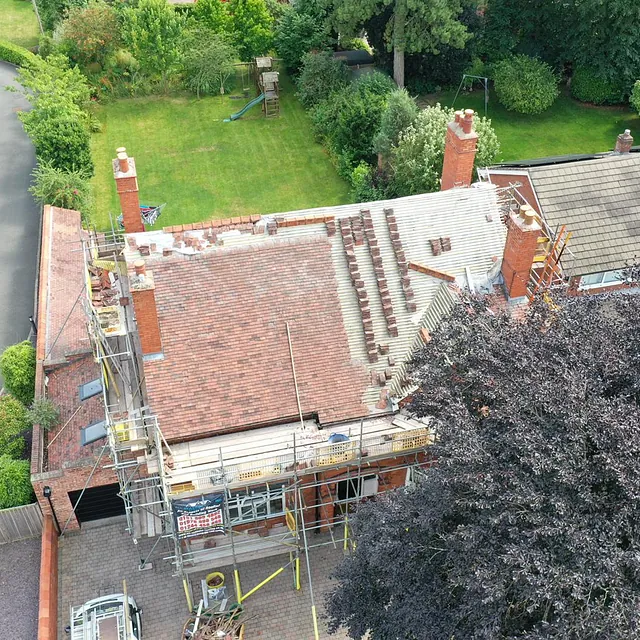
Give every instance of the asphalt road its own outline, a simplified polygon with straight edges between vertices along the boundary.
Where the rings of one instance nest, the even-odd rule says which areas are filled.
[[[33,640],[37,637],[40,555],[40,538],[0,545],[0,635],[3,639],[12,640]]]
[[[10,65],[0,61],[0,352],[7,346],[28,338],[30,331],[29,316],[33,314],[35,281],[36,276],[40,221],[40,208],[28,191],[32,171],[36,163],[34,148],[23,130],[16,113],[20,109],[25,108],[29,105],[20,94],[8,92],[3,88],[12,82],[16,70]]]

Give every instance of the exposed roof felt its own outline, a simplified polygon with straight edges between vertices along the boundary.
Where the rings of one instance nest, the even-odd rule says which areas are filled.
[[[570,247],[575,257],[573,268],[574,276],[621,268],[640,254],[640,202],[637,197],[640,192],[640,154],[613,154],[598,159],[573,162],[558,165],[529,168],[530,178],[547,223],[553,228],[557,225],[566,224],[568,230],[572,232]]]
[[[304,414],[316,411],[322,424],[392,410],[392,405],[383,401],[386,396],[406,387],[406,368],[402,366],[416,346],[421,327],[433,328],[455,298],[442,291],[443,279],[407,268],[410,261],[455,278],[455,285],[489,289],[498,276],[506,232],[499,215],[495,186],[481,186],[378,202],[331,207],[266,216],[251,223],[240,219],[216,226],[201,223],[128,236],[125,254],[129,264],[144,253],[155,282],[164,360],[146,359],[144,366],[151,407],[158,415],[163,432],[171,440],[290,419],[297,414],[284,322],[290,320]],[[434,253],[431,240],[438,246],[441,239],[452,248]]]
[[[308,241],[265,241],[257,245],[149,261],[148,266],[153,272],[164,359],[144,362],[149,400],[167,440],[177,440],[296,418],[298,411],[286,327],[289,323],[302,411],[306,415],[317,412],[322,423],[343,420],[367,414],[361,400],[367,381],[365,368],[350,357],[336,290],[336,281],[331,262],[331,246],[326,237]]]
[[[86,327],[87,322],[82,303],[85,283],[83,255],[81,249],[81,236],[82,232],[80,212],[47,206],[44,211],[41,251],[40,286],[39,298],[37,356],[47,366],[65,361],[69,355],[91,352],[91,346]]]

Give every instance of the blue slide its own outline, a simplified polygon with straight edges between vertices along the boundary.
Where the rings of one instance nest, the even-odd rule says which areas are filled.
[[[234,121],[238,119],[244,115],[249,109],[260,103],[264,101],[265,96],[261,93],[259,96],[254,99],[244,106],[241,110],[236,113],[232,114],[229,118],[225,119],[224,118],[224,122],[229,122]]]

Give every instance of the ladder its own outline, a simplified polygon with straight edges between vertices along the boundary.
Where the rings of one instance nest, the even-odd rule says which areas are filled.
[[[540,240],[552,243],[551,247],[542,258],[540,261],[535,261],[530,272],[530,277],[527,289],[527,297],[530,303],[540,290],[545,290],[555,285],[564,284],[564,280],[560,263],[562,257],[566,247],[571,237],[572,232],[566,230],[566,225],[562,225],[556,234],[554,238],[541,238]]]

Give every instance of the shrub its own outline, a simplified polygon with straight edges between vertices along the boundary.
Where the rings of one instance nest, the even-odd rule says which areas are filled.
[[[26,132],[33,141],[39,162],[50,166],[65,172],[74,172],[79,171],[88,176],[93,175],[94,169],[91,153],[87,114],[73,105],[67,105],[65,111],[53,103],[27,112],[21,112],[19,116]]]
[[[6,455],[14,458],[18,458],[23,454],[25,445],[24,439],[22,435],[30,426],[26,409],[20,401],[12,396],[5,395],[0,398],[0,455]]]
[[[70,9],[67,17],[62,25],[62,39],[67,46],[71,58],[81,64],[102,63],[106,57],[117,44],[120,36],[119,31],[119,24],[116,11],[102,0],[93,0],[85,7],[74,7]]]
[[[36,359],[35,350],[30,341],[26,340],[6,348],[0,357],[0,372],[4,379],[5,388],[26,406],[30,405],[34,397]]]
[[[89,178],[83,170],[65,170],[57,168],[46,162],[41,162],[33,173],[34,181],[30,191],[40,202],[58,207],[75,210],[81,212],[84,223],[89,223],[92,217],[94,204],[93,193]]]
[[[375,168],[365,162],[360,162],[353,170],[351,176],[351,189],[350,194],[353,201],[357,203],[378,201],[377,200],[384,199],[387,195],[382,185],[377,184],[377,173]]]
[[[400,136],[398,144],[392,148],[390,162],[392,170],[392,189],[397,196],[404,196],[439,190],[443,164],[446,132],[448,123],[454,119],[454,110],[438,105],[421,110],[414,122]],[[474,129],[478,135],[477,149],[474,166],[486,166],[492,163],[499,151],[499,144],[490,120],[476,116],[474,122]]]
[[[414,122],[419,110],[417,104],[405,89],[397,89],[388,94],[386,108],[382,115],[381,119],[380,128],[373,141],[374,148],[377,153],[386,158],[390,154],[392,147],[396,145],[399,139],[401,132]]]
[[[276,25],[274,37],[276,50],[289,71],[297,72],[302,62],[303,56],[310,51],[326,49],[329,43],[329,34],[324,24],[319,22],[312,16],[298,12],[294,7],[288,7]]]
[[[82,109],[86,107],[90,97],[90,90],[86,78],[77,67],[70,67],[68,57],[59,53],[55,53],[48,56],[47,61],[34,55],[34,61],[26,67],[20,69],[18,73],[18,81],[23,88],[22,92],[26,99],[37,109],[41,103],[54,104],[63,110],[70,103]]]
[[[237,55],[236,51],[228,42],[225,37],[206,29],[199,28],[191,32],[188,41],[187,50],[183,56],[183,66],[186,86],[200,97],[200,95],[224,94],[226,85],[235,72],[234,61]]]
[[[254,57],[267,54],[272,46],[273,38],[272,30],[273,20],[268,11],[264,0],[229,0],[228,4],[232,19],[232,26],[233,40],[242,61],[251,61]]]
[[[630,103],[633,108],[640,114],[640,80],[634,83],[632,91],[630,97]]]
[[[49,430],[59,422],[60,416],[60,409],[49,399],[45,398],[41,398],[34,401],[27,413],[28,420],[33,425],[38,425],[45,430]]]
[[[30,463],[25,460],[15,460],[6,455],[0,455],[0,509],[5,509],[28,504],[34,501],[34,494],[30,476]]]
[[[600,75],[593,69],[586,67],[582,67],[575,70],[571,80],[571,95],[579,101],[592,103],[597,105],[622,103],[624,100],[625,92],[623,87],[619,84],[610,81]]]
[[[0,40],[0,60],[8,62],[17,66],[24,66],[33,61],[36,56],[33,53],[26,49],[10,42],[2,40]]]
[[[523,55],[516,55],[496,63],[493,69],[495,91],[500,102],[506,109],[527,114],[538,114],[549,108],[559,95],[558,84],[559,80],[552,68],[540,60]]]
[[[304,106],[310,108],[326,99],[333,93],[347,86],[349,81],[349,71],[343,61],[335,59],[329,52],[311,53],[303,55],[301,72],[297,80],[298,96]]]
[[[371,164],[375,159],[373,140],[379,129],[382,115],[386,106],[387,95],[395,85],[388,77],[376,71],[361,77],[358,81],[332,94],[311,111],[316,133],[326,143],[337,162],[338,172],[347,179],[351,178],[354,167],[362,161]]]

